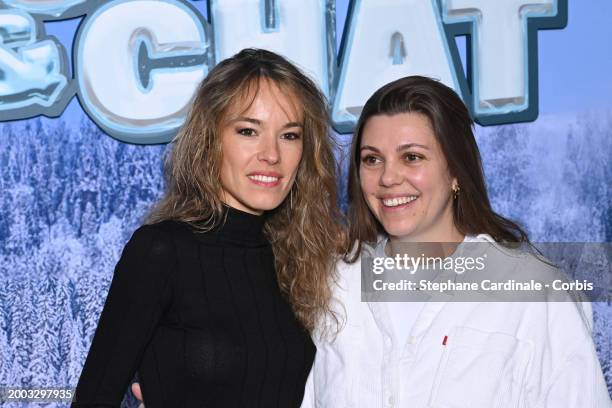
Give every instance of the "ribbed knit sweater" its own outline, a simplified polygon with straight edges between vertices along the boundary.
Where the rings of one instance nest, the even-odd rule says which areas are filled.
[[[272,249],[263,232],[263,218],[228,207],[224,225],[205,233],[196,232],[189,225],[173,220],[140,227],[128,242],[116,267],[110,288],[86,362],[79,381],[72,407],[118,407],[135,373],[139,373],[146,408],[171,407],[199,407],[212,408],[247,407],[278,408],[299,407],[303,397],[305,383],[314,359],[316,349],[307,333],[298,322],[277,284]]]

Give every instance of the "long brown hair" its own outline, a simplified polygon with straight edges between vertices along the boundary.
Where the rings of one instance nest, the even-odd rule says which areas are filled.
[[[186,222],[203,232],[209,231],[223,222],[222,186],[220,180],[221,155],[220,126],[230,108],[240,107],[246,110],[256,97],[260,81],[264,79],[273,83],[282,91],[293,94],[298,100],[297,107],[303,111],[303,151],[295,182],[287,199],[277,208],[265,214],[265,231],[274,251],[278,282],[281,290],[288,298],[297,317],[308,330],[313,330],[318,320],[323,314],[330,313],[329,302],[331,294],[330,285],[335,263],[346,238],[341,215],[336,202],[336,187],[337,167],[333,153],[333,142],[329,135],[327,106],[325,98],[313,81],[280,55],[262,49],[245,49],[215,66],[200,85],[185,124],[174,140],[172,149],[166,160],[167,186],[165,193],[146,219],[148,223],[171,219]]]
[[[361,189],[359,176],[360,156],[360,148],[363,130],[368,120],[375,115],[391,115],[412,112],[427,116],[432,126],[435,136],[448,165],[451,176],[457,179],[460,191],[453,203],[453,214],[454,224],[461,234],[478,234],[485,233],[491,235],[495,241],[505,243],[529,242],[526,232],[517,224],[493,211],[488,197],[480,155],[473,132],[474,125],[468,110],[458,95],[450,88],[441,83],[430,78],[419,76],[410,76],[392,82],[377,90],[365,104],[354,133],[350,154],[348,189],[349,204],[349,243],[354,250],[347,256],[347,260],[352,262],[357,259],[363,242],[375,242],[378,234],[385,234],[384,230],[368,208]]]

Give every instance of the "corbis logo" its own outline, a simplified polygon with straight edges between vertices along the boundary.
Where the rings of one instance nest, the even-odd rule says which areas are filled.
[[[331,100],[333,127],[342,134],[352,132],[366,98],[381,85],[404,76],[418,74],[438,78],[461,94],[478,123],[488,125],[533,120],[537,117],[537,30],[563,28],[567,21],[567,0],[388,0],[352,0],[338,56],[336,50],[335,0],[208,0],[207,19],[192,3],[182,0],[0,0],[0,120],[22,119],[42,115],[58,117],[75,94],[88,115],[111,136],[127,142],[147,144],[168,142],[184,121],[196,85],[216,63],[246,47],[266,48],[284,55],[312,76]],[[44,22],[73,18],[83,16],[73,42],[71,70],[67,51],[57,39],[46,34]],[[456,36],[467,36],[465,70],[455,40]]]

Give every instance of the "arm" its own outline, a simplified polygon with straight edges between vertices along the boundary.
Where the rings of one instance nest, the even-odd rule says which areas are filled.
[[[575,354],[567,357],[563,363],[553,374],[546,390],[543,400],[538,406],[544,408],[566,408],[578,407],[601,408],[610,408],[612,405],[595,350],[585,345],[585,350],[577,350]]]
[[[130,381],[136,372],[144,351],[160,319],[165,306],[169,303],[168,280],[175,261],[173,245],[158,228],[151,226],[143,226],[136,231],[126,246],[115,269],[113,278],[105,304],[99,320],[97,329],[76,390],[72,408],[95,407],[119,407]]]
[[[592,322],[591,305],[587,302],[575,303],[568,301],[549,303],[549,308],[551,316],[549,322],[550,338],[548,347],[553,368],[547,376],[543,378],[542,392],[538,402],[535,406],[539,408],[569,408],[578,407],[601,408],[612,408],[612,402],[609,395],[591,333]]]

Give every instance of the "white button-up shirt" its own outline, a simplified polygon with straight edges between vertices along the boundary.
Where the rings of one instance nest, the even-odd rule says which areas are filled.
[[[343,317],[343,326],[334,339],[315,337],[317,352],[314,365],[307,383],[302,408],[384,407],[421,408],[608,408],[612,406],[591,336],[592,316],[589,303],[559,302],[425,302],[405,341],[397,338],[386,302],[361,302],[361,266],[359,260],[353,264],[339,263],[337,269],[339,281],[334,290],[334,307]],[[509,261],[519,266],[533,268],[542,263],[529,254],[516,259],[499,248],[501,256],[510,256]],[[488,235],[470,238],[492,241]]]

